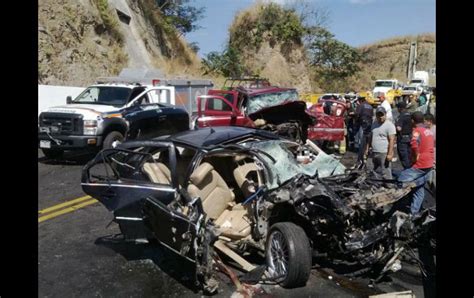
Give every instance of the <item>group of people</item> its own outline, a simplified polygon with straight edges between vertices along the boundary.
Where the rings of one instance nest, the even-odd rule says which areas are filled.
[[[356,167],[362,167],[366,165],[366,161],[370,160],[374,171],[384,179],[393,180],[392,163],[395,159],[394,154],[395,147],[404,170],[398,175],[397,180],[401,182],[417,182],[410,208],[411,214],[417,214],[420,210],[424,197],[424,186],[432,177],[432,171],[435,165],[435,140],[436,132],[435,117],[431,114],[413,108],[414,103],[413,96],[408,103],[404,100],[398,101],[397,106],[399,113],[398,118],[394,119],[391,105],[382,95],[379,99],[381,103],[375,110],[374,118],[374,108],[362,97],[358,97],[358,104],[352,112],[352,133],[358,134],[359,138],[353,138],[354,147],[358,147],[358,157]],[[419,107],[419,101],[415,105]]]

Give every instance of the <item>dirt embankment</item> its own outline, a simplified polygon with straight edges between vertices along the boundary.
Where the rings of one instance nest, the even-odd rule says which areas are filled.
[[[241,56],[242,62],[245,66],[252,74],[256,74],[269,79],[272,84],[284,87],[293,87],[297,88],[299,92],[307,92],[311,90],[311,84],[308,70],[306,53],[300,39],[298,40],[287,39],[286,41],[276,41],[275,32],[268,31],[260,34],[258,27],[265,26],[261,21],[264,7],[262,4],[257,4],[247,9],[240,12],[234,17],[234,20],[229,29],[229,37],[230,45],[238,50]],[[248,39],[249,45],[244,41]],[[266,22],[272,22],[271,19]],[[270,27],[267,23],[266,26]]]
[[[86,86],[94,82],[97,77],[104,76],[116,76],[123,67],[146,68],[162,68],[165,73],[182,75],[187,74],[198,74],[200,65],[199,58],[189,48],[184,40],[172,32],[169,27],[164,30],[161,23],[157,23],[159,16],[152,12],[154,3],[152,0],[40,0],[39,5],[38,32],[38,58],[39,84],[58,85]],[[119,3],[121,7],[125,7],[131,17],[129,23],[119,18],[114,3]]]
[[[387,39],[368,45],[363,46],[359,48],[365,56],[365,60],[361,65],[361,72],[354,78],[352,78],[356,90],[371,89],[376,79],[389,79],[394,78],[403,82],[407,82],[407,72],[410,43],[417,40],[417,61],[416,70],[428,70],[436,67],[436,39],[434,34],[422,34],[424,35],[398,37]],[[436,76],[430,76],[430,85],[436,85]]]

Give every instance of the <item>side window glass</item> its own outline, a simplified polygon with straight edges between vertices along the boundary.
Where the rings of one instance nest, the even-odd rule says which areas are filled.
[[[207,106],[208,110],[221,111],[232,111],[232,107],[227,103],[220,99],[214,98],[208,98],[207,102]]]

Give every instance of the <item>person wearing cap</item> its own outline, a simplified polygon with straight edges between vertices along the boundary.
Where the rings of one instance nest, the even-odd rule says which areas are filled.
[[[372,124],[371,131],[369,138],[369,142],[366,151],[366,156],[368,153],[371,147],[372,151],[371,157],[373,165],[373,170],[377,173],[381,175],[383,179],[392,179],[391,162],[393,158],[396,130],[395,126],[392,122],[387,120],[387,113],[384,107],[380,106],[376,109],[376,121]]]
[[[355,122],[355,126],[358,130],[357,129],[359,138],[359,148],[358,155],[357,164],[361,166],[364,164],[364,153],[371,129],[373,118],[374,113],[373,108],[370,104],[366,102],[366,97],[358,97],[359,104],[356,109],[354,117]]]
[[[397,105],[399,113],[399,116],[395,124],[397,132],[397,151],[402,165],[404,169],[410,168],[412,164],[411,157],[411,146],[410,146],[412,130],[412,125],[411,114],[407,111],[406,107],[406,103],[404,101],[400,101]]]
[[[392,123],[394,122],[393,120],[392,109],[390,104],[387,99],[386,99],[384,95],[380,95],[379,98],[380,102],[381,102],[380,106],[384,108],[386,112],[386,120],[388,120],[392,122]]]
[[[432,131],[424,125],[424,116],[422,112],[418,111],[412,114],[412,122],[414,125],[411,142],[412,156],[414,163],[411,167],[402,171],[398,178],[398,182],[415,182],[416,186],[412,192],[412,200],[410,208],[410,211],[412,215],[418,214],[424,199],[424,186],[431,176],[430,174],[433,168],[435,159],[434,158],[434,136]]]

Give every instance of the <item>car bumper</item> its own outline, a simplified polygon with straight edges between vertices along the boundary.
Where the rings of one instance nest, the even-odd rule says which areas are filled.
[[[38,136],[38,147],[42,149],[59,149],[68,150],[90,148],[94,148],[101,147],[103,142],[103,136],[73,136],[55,135],[49,136],[45,133],[40,133]],[[49,148],[47,147],[49,143]]]

